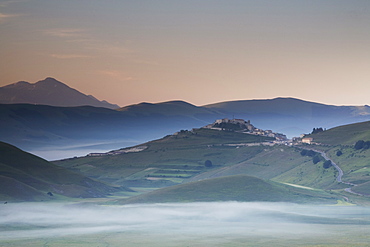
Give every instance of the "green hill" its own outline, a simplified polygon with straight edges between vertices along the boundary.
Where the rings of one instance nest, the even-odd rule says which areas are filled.
[[[338,173],[334,166],[324,167],[324,159],[314,164],[312,157],[301,155],[301,147],[281,145],[272,145],[269,138],[265,137],[236,132],[207,129],[195,129],[191,131],[184,130],[169,136],[134,147],[115,151],[108,154],[102,154],[59,161],[55,163],[83,175],[112,184],[129,187],[137,191],[149,191],[165,187],[172,188],[182,188],[191,191],[193,187],[171,187],[175,185],[186,185],[213,179],[218,179],[237,175],[252,176],[260,179],[272,181],[280,184],[284,183],[311,188],[311,192],[319,190],[331,190],[342,195],[349,200],[355,202],[359,198],[342,190],[350,185],[338,183],[337,179]],[[369,186],[370,172],[366,169],[370,168],[370,149],[355,150],[353,145],[342,145],[338,143],[334,145],[324,144],[326,145],[304,146],[306,148],[320,149],[326,152],[328,156],[340,166],[344,172],[343,181],[350,182],[356,184],[352,191],[365,191]],[[312,135],[313,137],[326,134],[328,139],[334,140],[339,138],[337,132],[330,130],[318,134]],[[360,123],[357,133],[366,133],[366,125]],[[174,201],[187,201],[179,195],[173,195]],[[224,198],[228,200],[235,200],[223,194],[211,198]],[[337,156],[336,151],[341,151],[343,155]],[[234,185],[230,184],[231,191],[235,189]],[[206,198],[200,191],[200,198]],[[357,129],[356,125],[349,128]],[[339,128],[348,128],[347,125]],[[193,190],[196,195],[199,191]],[[197,200],[195,197],[188,200]],[[346,139],[342,136],[342,140]]]
[[[52,194],[78,198],[83,197],[102,197],[112,192],[118,191],[120,189],[96,181],[53,164],[45,160],[21,150],[4,142],[0,142],[0,174],[1,178],[0,195],[0,200],[24,200],[29,201],[50,199],[52,195],[46,196],[49,191]]]
[[[54,163],[64,167],[96,179],[115,184],[136,187],[161,187],[180,183],[189,178],[197,174],[224,166],[234,164],[250,158],[263,150],[263,146],[243,147],[238,148],[229,145],[241,143],[259,143],[263,141],[271,141],[273,138],[266,137],[234,132],[205,129],[196,129],[192,131],[181,131],[174,135],[170,135],[158,140],[153,141],[137,146],[143,149],[141,152],[124,152],[129,149],[118,150],[122,154],[78,158],[59,161]],[[206,167],[204,163],[209,159],[212,163],[212,167]]]
[[[338,198],[329,194],[323,192],[298,188],[260,179],[259,178],[243,175],[236,175],[198,181],[160,189],[152,192],[127,199],[119,202],[124,203],[154,203],[177,202],[199,202],[222,201],[257,201],[280,202],[311,203],[336,203]]]
[[[316,134],[309,135],[309,137],[312,137],[314,142],[331,145],[353,145],[359,140],[370,140],[370,121],[366,121],[368,122],[363,122],[352,124],[345,125],[336,127]]]
[[[190,178],[189,181],[195,181],[203,179],[242,174],[253,176],[264,179],[268,179],[282,183],[288,183],[311,187],[313,188],[328,189],[337,184],[335,179],[336,175],[336,170],[332,167],[329,169],[323,169],[323,161],[313,165],[312,158],[303,156],[300,154],[300,150],[293,147],[283,146],[276,146],[272,147],[266,147],[260,152],[248,159],[234,164],[207,171]]]
[[[370,195],[369,190],[370,186],[370,149],[366,146],[359,148],[355,148],[355,144],[360,140],[366,141],[370,141],[370,121],[364,122],[340,126],[318,133],[309,135],[309,137],[312,137],[314,142],[319,143],[313,147],[319,150],[325,151],[330,158],[343,170],[343,175],[342,180],[356,185],[357,186],[352,187],[352,191],[365,195]],[[351,187],[350,185],[346,185],[346,187]]]
[[[246,175],[253,176],[263,179],[267,179],[282,183],[289,183],[323,189],[331,188],[336,185],[336,171],[333,167],[328,169],[323,169],[323,162],[312,164],[312,158],[300,155],[300,150],[293,147],[278,145],[273,146],[265,145],[256,145],[263,141],[270,141],[270,138],[234,132],[205,129],[197,129],[192,131],[181,131],[175,135],[167,136],[163,138],[137,146],[143,149],[139,152],[123,153],[119,154],[76,158],[54,162],[59,165],[89,177],[114,184],[130,187],[134,190],[138,187],[151,188],[158,188],[207,179],[233,175]],[[206,167],[206,161],[211,162],[211,166]]]

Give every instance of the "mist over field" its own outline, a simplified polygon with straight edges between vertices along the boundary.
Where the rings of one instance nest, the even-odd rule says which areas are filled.
[[[185,238],[207,237],[236,238],[268,237],[291,238],[311,238],[338,235],[338,227],[344,230],[347,226],[352,230],[357,227],[365,232],[370,230],[370,209],[356,206],[314,206],[280,203],[258,203],[220,202],[218,203],[192,203],[170,204],[144,204],[116,206],[106,206],[85,204],[41,203],[12,203],[0,205],[0,243],[16,240],[66,237],[87,236],[94,234],[111,234],[138,234],[142,236],[158,236],[165,235],[177,236]]]
[[[73,145],[64,143],[58,143],[53,145],[49,145],[46,147],[37,147],[29,148],[28,152],[29,152],[35,155],[43,158],[47,160],[56,160],[69,158],[77,156],[78,157],[85,156],[90,153],[103,153],[122,148],[136,145],[141,142],[137,140],[133,140],[129,140],[121,141],[112,140],[108,140],[99,142],[100,141],[91,142],[93,141],[87,142],[77,143]]]

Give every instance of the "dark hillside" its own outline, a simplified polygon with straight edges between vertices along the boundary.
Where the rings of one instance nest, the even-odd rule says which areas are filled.
[[[171,134],[180,129],[188,129],[194,127],[200,127],[217,118],[209,110],[204,111],[193,106],[195,109],[194,114],[182,115],[180,110],[167,113],[164,111],[152,112],[126,110],[118,111],[104,108],[100,108],[88,106],[72,107],[60,107],[41,105],[19,104],[0,104],[0,135],[3,141],[19,147],[25,150],[30,151],[40,148],[49,148],[55,146],[55,148],[66,146],[74,146],[82,144],[124,142],[139,143],[158,138],[168,134]],[[176,108],[178,106],[167,103]],[[120,148],[123,146],[118,146],[115,148]]]
[[[249,120],[258,128],[282,133],[292,137],[311,132],[313,128],[321,127],[327,129],[340,125],[369,120],[370,108],[366,106],[331,106],[289,98],[278,98],[269,100],[252,100],[224,102],[200,107],[181,101],[172,101],[153,104],[145,103],[129,106],[114,110],[89,106],[69,107],[60,107],[28,104],[0,104],[0,135],[3,141],[19,147],[24,150],[32,152],[47,148],[53,150],[79,146],[85,146],[105,144],[111,149],[116,149],[141,143],[156,139],[182,129],[198,128],[213,122],[217,119],[230,118],[234,117]],[[55,159],[68,157],[68,156],[52,158]]]
[[[2,185],[0,188],[0,198],[12,198],[18,200],[36,199],[49,192],[70,197],[101,197],[120,189],[106,185],[60,167],[57,166],[45,160],[31,154],[25,152],[15,147],[0,141],[0,175],[2,178]]]

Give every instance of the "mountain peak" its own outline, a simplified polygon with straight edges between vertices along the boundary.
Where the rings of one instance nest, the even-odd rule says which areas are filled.
[[[36,86],[54,86],[54,87],[58,86],[62,86],[70,88],[69,86],[59,81],[54,78],[50,77],[48,77],[44,79],[39,81],[34,84]]]
[[[5,104],[27,103],[30,104],[39,104],[55,106],[81,106],[85,105],[115,109],[116,109],[120,106],[97,100],[95,97],[86,95],[51,77],[48,77],[33,84],[23,81],[19,82],[2,87],[0,87],[0,103]]]
[[[57,82],[62,83],[56,79],[52,77],[47,77],[43,80],[40,81],[44,81],[53,82]]]
[[[20,81],[18,82],[17,82],[13,84],[10,85],[29,85],[31,84],[25,81]]]

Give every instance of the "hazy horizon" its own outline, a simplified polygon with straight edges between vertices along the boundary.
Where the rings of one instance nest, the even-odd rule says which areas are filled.
[[[277,97],[269,98],[253,98],[245,99],[232,99],[214,102],[209,102],[201,105],[197,105],[185,99],[172,99],[161,101],[152,102],[146,101],[145,100],[130,104],[126,105],[119,105],[120,106],[118,107],[123,107],[140,104],[143,103],[156,104],[169,102],[180,101],[186,102],[199,107],[220,103],[235,101],[264,100],[271,100],[281,98],[290,99],[288,98],[295,99],[310,102],[328,105],[343,106],[345,105],[341,104],[329,104],[324,102],[314,101],[308,99],[304,99],[292,96],[275,96]],[[72,88],[68,83],[61,81],[56,78],[51,77],[49,77],[54,79],[63,83]],[[33,82],[25,81],[31,84],[37,83],[39,81],[46,79],[45,77],[44,79]],[[363,104],[365,105],[350,105],[353,106],[363,106],[368,104]],[[4,85],[5,86],[16,83],[18,82],[16,82]],[[107,102],[113,104],[118,104],[115,102],[111,102]],[[97,99],[102,101],[105,99]],[[81,93],[85,94],[84,92],[80,91]],[[94,96],[95,98],[95,95],[91,95]]]
[[[92,0],[70,1],[2,0],[0,4],[0,30],[2,34],[0,54],[6,62],[0,64],[0,87],[19,81],[35,82],[47,77],[53,77],[86,94],[123,106],[145,102],[161,102],[179,99],[198,105],[234,100],[255,99],[269,99],[279,97],[292,97],[332,105],[363,105],[370,104],[367,93],[370,88],[370,76],[368,72],[370,57],[368,46],[370,42],[370,2],[366,0],[347,1],[343,0],[315,1],[276,0],[248,1],[233,0],[175,1],[169,0],[147,1],[102,1]]]

